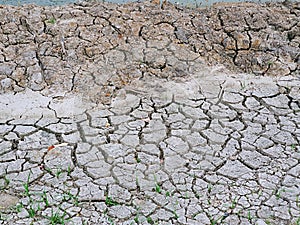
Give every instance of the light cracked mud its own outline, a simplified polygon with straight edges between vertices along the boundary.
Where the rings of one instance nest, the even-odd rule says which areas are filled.
[[[252,4],[235,6],[245,10],[245,29],[236,31],[240,26],[225,25],[236,19],[223,19],[235,9],[229,6],[202,10],[179,9],[172,5],[165,5],[163,10],[156,5],[137,3],[125,5],[103,4],[87,4],[53,8],[27,6],[26,10],[10,7],[0,9],[5,18],[1,23],[1,57],[0,71],[2,90],[0,98],[0,218],[2,224],[157,224],[298,224],[300,220],[300,166],[300,108],[299,51],[299,4],[265,6]],[[293,38],[280,43],[275,52],[258,48],[254,51],[254,42],[250,32],[268,33],[267,29],[278,29],[277,17],[286,17],[286,25],[273,34],[274,42],[261,37],[260,43],[271,44],[284,37],[290,32],[295,31]],[[216,31],[229,35],[223,40],[234,38],[234,58],[227,56],[228,44],[218,45]],[[265,67],[247,60],[261,60],[260,56],[254,57],[250,54],[262,54],[276,58],[276,63]],[[250,10],[259,10],[269,15],[263,24]],[[279,75],[274,77],[228,71],[233,68],[247,72],[259,71],[266,75]],[[196,48],[202,39],[211,49]],[[246,57],[240,67],[237,61],[241,56]],[[244,33],[248,42],[237,39]],[[193,31],[187,36],[188,29],[197,29],[199,33]],[[255,20],[260,27],[252,28]],[[207,62],[220,63],[211,67]],[[276,55],[277,50],[284,55]]]

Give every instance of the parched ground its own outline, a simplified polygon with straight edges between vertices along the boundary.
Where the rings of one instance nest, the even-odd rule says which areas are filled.
[[[28,6],[16,7],[2,6],[0,10],[1,15],[0,28],[0,76],[2,92],[10,89],[17,92],[27,87],[35,91],[49,92],[49,89],[61,89],[68,92],[77,91],[84,94],[88,92],[91,99],[95,101],[108,101],[115,91],[134,80],[147,76],[155,76],[163,78],[171,78],[191,76],[202,70],[201,64],[208,63],[213,65],[220,64],[234,71],[245,72],[257,75],[271,75],[276,76],[299,75],[300,14],[299,3],[260,5],[252,3],[230,4],[220,4],[208,9],[187,9],[168,4],[163,5],[163,10],[158,5],[146,3],[134,3],[122,5],[110,4],[84,4],[56,7],[44,7]]]
[[[256,4],[252,3],[218,4],[208,8],[190,9],[167,3],[161,6],[148,2],[119,5],[107,3],[85,3],[48,8],[30,5],[20,7],[0,6],[0,224],[221,224],[300,225],[300,3]]]

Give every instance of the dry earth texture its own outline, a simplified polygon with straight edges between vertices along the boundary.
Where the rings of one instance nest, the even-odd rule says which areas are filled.
[[[12,225],[19,224],[43,225],[47,224],[136,225],[140,224],[231,225],[300,225],[300,50],[300,3],[256,4],[252,3],[230,4],[217,4],[209,8],[188,9],[167,3],[162,5],[145,2],[120,5],[104,3],[84,3],[58,7],[24,6],[20,7],[0,6],[0,224]]]
[[[160,8],[158,4],[145,3],[131,3],[122,5],[101,3],[86,3],[57,7],[41,7],[32,5],[19,7],[5,6],[0,7],[0,85],[2,93],[11,90],[18,92],[27,87],[35,91],[39,90],[48,95],[59,90],[66,92],[77,91],[86,95],[95,102],[109,102],[118,89],[129,83],[134,79],[139,79],[145,76],[155,76],[168,79],[184,78],[200,71],[204,63],[225,65],[230,70],[250,73],[258,75],[273,75],[277,76],[294,75],[299,75],[300,65],[300,2],[276,4],[257,4],[251,3],[229,4],[217,4],[209,8],[188,9],[167,3]]]

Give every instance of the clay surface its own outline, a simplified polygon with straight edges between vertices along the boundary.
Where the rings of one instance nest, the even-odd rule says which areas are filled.
[[[300,73],[299,47],[300,43],[300,3],[264,4],[245,3],[239,4],[217,4],[209,8],[189,9],[166,3],[161,5],[145,2],[120,5],[105,3],[86,3],[55,7],[40,7],[31,5],[20,7],[0,6],[0,202],[0,224],[12,224],[198,224],[262,225],[267,224],[285,225],[298,224],[300,220]]]

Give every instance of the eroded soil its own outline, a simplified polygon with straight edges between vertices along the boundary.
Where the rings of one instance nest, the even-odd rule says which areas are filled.
[[[60,7],[48,7],[26,6],[22,7],[0,6],[0,41],[0,223],[12,225],[19,224],[158,224],[162,225],[173,224],[287,225],[300,224],[300,91],[299,66],[299,3],[271,4],[267,5],[245,4],[216,5],[208,9],[188,9],[164,3],[162,10],[157,4],[145,3],[132,3],[124,5],[83,3]]]
[[[38,90],[48,94],[53,90],[60,90],[64,92],[77,91],[88,95],[93,100],[97,102],[108,102],[116,90],[129,83],[134,79],[139,79],[145,76],[155,76],[168,79],[191,76],[202,70],[202,63],[213,65],[221,64],[233,71],[244,72],[260,75],[282,76],[289,75],[299,75],[300,14],[299,3],[271,4],[267,5],[250,3],[232,4],[221,4],[205,9],[189,9],[169,4],[164,4],[161,9],[159,5],[148,3],[133,3],[122,5],[85,3],[60,7],[48,7],[26,6],[22,7],[2,6],[0,10],[1,18],[0,25],[0,76],[2,92],[7,90],[20,91],[27,87],[33,90]]]

